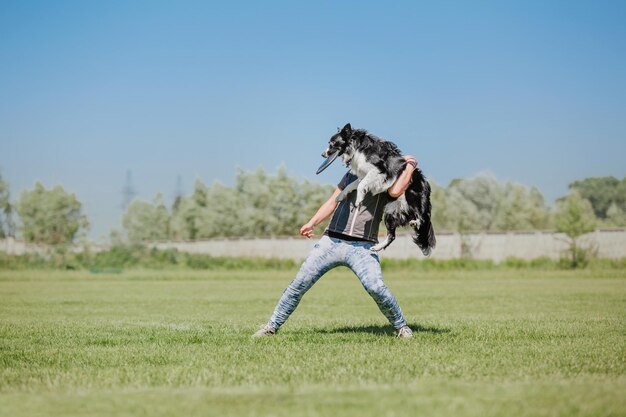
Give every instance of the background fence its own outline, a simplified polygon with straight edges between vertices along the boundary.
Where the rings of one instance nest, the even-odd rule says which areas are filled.
[[[549,232],[511,232],[507,233],[472,233],[468,234],[450,233],[441,233],[437,235],[437,246],[432,256],[435,259],[451,259],[465,256],[477,259],[488,259],[498,262],[509,257],[528,259],[543,257],[558,259],[568,247],[568,237],[561,233]],[[184,252],[208,254],[214,256],[274,258],[303,259],[315,243],[317,239],[287,238],[240,238],[218,239],[184,242],[156,242],[149,245],[161,249],[176,249]],[[600,258],[619,258],[626,257],[626,228],[600,229],[580,237],[578,241],[582,246],[594,248]],[[382,253],[383,257],[400,259],[411,258],[423,258],[420,251],[412,242],[408,234],[399,234],[397,239],[387,250]],[[0,251],[18,255],[28,252],[41,252],[46,250],[44,246],[29,244],[12,239],[0,240]],[[90,247],[95,252],[106,247]],[[75,247],[74,251],[81,251],[81,247]]]
[[[528,259],[543,257],[558,259],[568,247],[568,239],[563,233],[544,232],[517,233],[483,233],[467,234],[449,233],[437,235],[437,246],[431,257],[435,259],[451,259],[465,256],[477,259],[489,259],[498,262],[509,257]],[[158,248],[175,248],[181,251],[210,254],[216,256],[236,256],[267,257],[303,259],[316,241],[298,238],[264,239],[220,239],[191,242],[161,242],[153,245]],[[596,231],[578,238],[581,245],[594,248],[600,258],[619,258],[626,257],[626,229],[605,229]],[[407,234],[401,234],[381,256],[389,258],[423,258],[422,254]]]

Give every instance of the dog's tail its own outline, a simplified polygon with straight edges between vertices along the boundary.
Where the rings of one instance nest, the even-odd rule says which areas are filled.
[[[425,256],[429,256],[435,248],[436,244],[436,240],[434,230],[431,221],[430,216],[430,212],[418,224],[416,223],[414,227],[415,234],[412,238],[414,242],[421,250]]]
[[[436,245],[436,240],[431,218],[431,210],[432,208],[430,200],[431,189],[429,184],[419,170],[415,170],[413,176],[413,182],[421,186],[421,194],[418,205],[419,221],[412,224],[415,234],[413,238],[414,243],[419,247],[425,256],[430,256]]]

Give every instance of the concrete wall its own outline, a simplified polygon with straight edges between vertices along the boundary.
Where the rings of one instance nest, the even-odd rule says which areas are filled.
[[[4,239],[0,239],[0,251],[5,252],[12,255],[21,255],[27,253],[44,253],[48,250],[45,246],[26,243],[22,241],[17,240],[13,238],[8,238]]]
[[[0,252],[3,252],[14,255],[21,255],[27,253],[38,253],[43,254],[49,252],[51,248],[46,245],[41,245],[23,242],[23,241],[12,238],[8,238],[4,239],[0,239]],[[92,245],[88,248],[92,251],[96,252],[108,249],[108,246],[104,245]],[[86,249],[82,246],[76,245],[68,249],[73,252],[79,253]]]
[[[437,247],[432,255],[433,259],[449,259],[462,257],[463,249],[474,259],[490,259],[498,262],[509,257],[528,259],[546,256],[556,260],[568,248],[568,238],[563,234],[551,232],[480,233],[463,235],[455,233],[441,233],[437,235]],[[315,243],[316,239],[293,238],[223,239],[217,239],[189,242],[157,242],[151,245],[161,249],[172,248],[191,253],[209,254],[213,256],[279,258],[303,259]],[[581,244],[596,249],[599,257],[606,258],[619,258],[626,257],[626,228],[597,230],[580,238]],[[403,234],[383,253],[381,257],[394,258],[424,258],[419,250],[412,242],[409,235]],[[45,247],[29,244],[11,239],[0,240],[0,251],[16,254],[46,251]],[[101,249],[93,247],[93,252]],[[82,248],[74,248],[78,251]]]
[[[498,262],[509,257],[531,259],[546,256],[557,260],[568,247],[568,239],[564,234],[549,232],[538,232],[518,233],[484,233],[461,235],[454,233],[437,235],[438,245],[431,258],[438,259],[450,259],[462,257],[462,247],[474,259],[490,259]],[[191,242],[162,242],[153,244],[158,248],[175,248],[181,251],[210,254],[214,256],[236,256],[303,259],[315,243],[315,239],[309,240],[302,238],[282,238],[266,239],[219,239]],[[626,229],[606,229],[593,232],[580,238],[580,244],[597,249],[598,256],[604,258],[619,258],[626,257]],[[408,235],[398,235],[396,240],[381,256],[389,258],[424,258]]]

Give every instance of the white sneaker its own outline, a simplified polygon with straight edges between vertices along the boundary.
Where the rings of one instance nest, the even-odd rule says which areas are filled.
[[[412,338],[413,336],[413,334],[410,328],[406,325],[396,330],[396,334],[398,338]]]
[[[253,338],[257,338],[261,337],[272,336],[276,334],[277,330],[268,324],[266,324],[261,326],[259,330],[252,335]]]

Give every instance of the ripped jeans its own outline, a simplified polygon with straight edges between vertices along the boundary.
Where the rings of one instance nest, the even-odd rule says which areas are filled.
[[[342,265],[349,267],[357,276],[365,289],[394,328],[398,329],[406,325],[406,321],[395,297],[383,282],[381,269],[377,254],[369,250],[373,243],[358,241],[345,241],[324,235],[314,247],[304,262],[295,278],[284,291],[270,319],[268,324],[277,330],[283,325],[296,308],[304,294],[327,272],[333,268]]]

